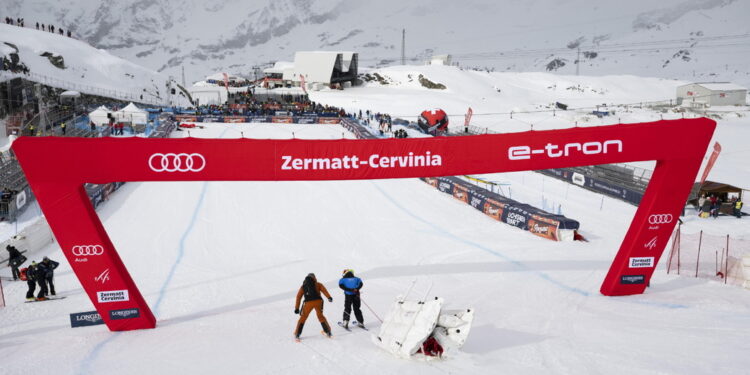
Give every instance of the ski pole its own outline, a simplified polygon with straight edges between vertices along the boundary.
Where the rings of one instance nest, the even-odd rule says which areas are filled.
[[[361,301],[371,312],[382,324],[383,322],[383,321],[364,300],[363,300],[360,295],[360,299]]]

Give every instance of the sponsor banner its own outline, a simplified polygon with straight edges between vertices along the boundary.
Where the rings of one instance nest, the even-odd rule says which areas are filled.
[[[651,268],[655,265],[654,264],[655,257],[633,257],[629,258],[629,268]]]
[[[224,122],[227,123],[244,123],[248,122],[248,121],[247,117],[243,116],[225,116],[224,118]]]
[[[248,117],[248,122],[253,123],[270,123],[271,121],[271,117],[269,116],[251,116],[253,117]]]
[[[483,209],[483,212],[487,215],[495,219],[495,220],[502,221],[503,212],[504,204],[495,200],[491,199],[486,199]]]
[[[193,115],[175,115],[175,118],[177,122],[199,122],[199,120],[197,116]]]
[[[80,327],[97,325],[104,324],[104,322],[100,315],[97,311],[88,311],[90,312],[72,313],[70,315],[71,328],[75,328]]]
[[[421,180],[434,187],[437,188],[438,184],[438,180],[435,178],[431,177],[427,177],[425,178],[421,178]]]
[[[97,292],[97,298],[99,303],[120,302],[125,301],[129,301],[129,294],[128,290],[117,290],[113,291],[103,291]]]
[[[586,182],[586,180],[585,176],[579,173],[575,172],[572,173],[571,181],[575,184],[581,186],[585,186]]]
[[[519,228],[527,231],[530,218],[529,212],[519,207],[509,205],[505,208],[503,212],[502,221],[508,224]]]
[[[224,122],[224,118],[223,117],[213,116],[203,116],[201,120],[205,123],[213,123]]]
[[[114,320],[129,319],[136,318],[140,317],[140,310],[137,308],[130,308],[126,309],[114,310],[109,311],[110,319]]]
[[[438,180],[438,187],[437,185],[438,190],[439,190],[444,193],[452,194],[453,190],[453,182],[449,180],[441,178],[439,179]]]
[[[341,123],[341,119],[340,118],[330,117],[321,117],[319,118],[318,119],[318,123],[321,124],[337,124]]]
[[[469,188],[465,186],[459,185],[454,185],[453,190],[453,197],[463,202],[468,204],[469,202]]]
[[[630,284],[645,284],[645,275],[622,275],[620,279],[620,283],[625,285]]]
[[[538,236],[552,240],[558,241],[558,228],[559,222],[555,220],[544,218],[537,215],[532,215],[529,221],[528,228],[530,232]]]
[[[16,199],[16,208],[19,209],[23,208],[26,204],[27,200],[26,193],[23,189],[17,194]]]
[[[288,123],[286,124],[294,123],[294,119],[292,117],[282,116],[275,116],[271,117],[271,122],[274,123]]]
[[[468,192],[469,196],[469,205],[478,210],[483,211],[484,209],[486,198],[485,196],[474,191],[470,191]]]
[[[318,118],[316,117],[294,117],[294,122],[300,124],[316,124],[318,120]]]

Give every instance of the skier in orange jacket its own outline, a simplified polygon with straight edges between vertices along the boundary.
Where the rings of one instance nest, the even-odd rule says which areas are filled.
[[[298,341],[306,320],[311,311],[315,309],[317,317],[321,324],[324,334],[331,338],[331,329],[323,313],[323,301],[320,293],[326,296],[329,302],[332,302],[332,298],[324,285],[318,283],[314,274],[310,273],[306,277],[296,296],[295,308],[294,313],[300,315],[295,332],[295,339]],[[303,296],[305,299],[300,312],[300,303]]]

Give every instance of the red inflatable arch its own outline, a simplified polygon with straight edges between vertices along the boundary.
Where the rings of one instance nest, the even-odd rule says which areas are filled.
[[[609,296],[638,294],[644,291],[685,203],[716,125],[712,120],[702,118],[645,123],[491,135],[405,139],[347,140],[322,140],[184,139],[22,137],[13,144],[13,148],[54,234],[62,250],[83,287],[111,331],[155,328],[155,318],[120,258],[90,202],[82,184],[122,181],[205,181],[332,180],[404,178],[535,170],[624,162],[657,160],[653,176],[628,231],[601,287],[601,293]],[[108,270],[110,279],[103,283],[96,278]]]

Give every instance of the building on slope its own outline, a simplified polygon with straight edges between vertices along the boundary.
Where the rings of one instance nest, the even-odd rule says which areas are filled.
[[[677,105],[682,104],[693,107],[728,106],[746,106],[747,88],[728,82],[707,82],[703,83],[691,83],[677,87]]]
[[[318,89],[322,86],[328,86],[334,88],[342,88],[348,84],[355,85],[358,73],[358,53],[339,51],[301,51],[295,53],[294,63],[278,62],[272,68],[264,69],[264,85],[271,87],[299,87],[304,79],[306,88]]]

